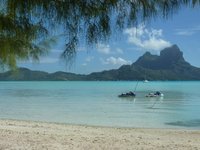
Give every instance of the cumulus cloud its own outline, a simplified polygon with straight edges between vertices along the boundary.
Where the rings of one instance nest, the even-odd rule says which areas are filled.
[[[114,47],[108,44],[104,44],[100,43],[99,45],[98,43],[96,47],[98,52],[102,54],[108,55],[112,55],[115,54],[113,55],[119,54],[123,54],[123,50],[122,49],[118,47]]]
[[[190,36],[195,34],[199,32],[200,32],[200,26],[196,26],[196,27],[185,29],[176,29],[175,32],[176,35],[185,36]]]
[[[87,66],[94,58],[94,56],[90,56],[86,58],[84,63],[80,64],[83,66]]]
[[[90,56],[86,58],[85,60],[86,62],[90,62],[95,58],[93,56]]]
[[[105,60],[101,59],[102,63],[105,64],[118,65],[132,64],[131,63],[131,61],[126,60],[120,57],[116,58],[111,56],[112,57],[110,57]]]
[[[161,50],[164,48],[171,46],[171,44],[170,42],[163,39],[162,40],[163,33],[162,29],[152,29],[148,30],[144,25],[140,25],[136,28],[137,27],[129,28],[124,30],[124,34],[128,35],[128,42],[135,45],[136,46],[143,49],[148,50],[160,51]]]
[[[99,53],[106,54],[110,54],[111,52],[111,50],[110,45],[106,44],[98,44],[97,46],[97,50]]]
[[[84,62],[80,65],[84,66],[86,66],[95,58],[92,56],[87,56],[89,57],[85,58],[85,62]]]
[[[82,63],[84,64],[80,64],[83,66],[87,66],[87,63]]]
[[[123,54],[123,50],[119,48],[116,48],[116,52],[120,54]]]

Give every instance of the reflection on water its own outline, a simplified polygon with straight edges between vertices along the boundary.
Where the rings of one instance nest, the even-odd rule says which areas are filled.
[[[163,97],[158,97],[160,98],[154,98],[154,101],[150,107],[147,108],[152,109],[160,109],[158,108],[157,107],[156,105],[158,105],[163,102],[164,97],[163,99]]]
[[[130,101],[135,102],[136,101],[136,97],[119,97],[119,99],[121,99],[123,101]]]

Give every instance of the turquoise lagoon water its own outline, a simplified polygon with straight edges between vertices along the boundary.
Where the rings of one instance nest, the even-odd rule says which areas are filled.
[[[133,91],[137,82],[123,82],[119,81],[113,82],[68,82],[70,81],[62,82],[58,82],[0,82],[0,119],[14,119],[29,120],[53,122],[75,124],[122,127],[134,127],[157,128],[177,128],[200,129],[200,82],[151,82],[147,83],[139,82],[136,93],[137,93],[137,98],[118,98],[118,95],[124,92]],[[165,95],[164,98],[146,98],[145,95],[152,91],[156,91],[159,90]]]

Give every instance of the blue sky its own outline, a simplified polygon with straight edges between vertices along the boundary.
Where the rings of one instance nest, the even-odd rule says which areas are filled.
[[[60,40],[52,49],[48,56],[41,57],[39,63],[31,62],[24,62],[19,63],[19,66],[29,68],[35,70],[40,70],[50,72],[63,71],[79,73],[83,74],[87,74],[93,72],[105,70],[118,68],[124,64],[130,64],[136,61],[138,57],[142,55],[144,52],[149,51],[154,54],[159,54],[160,50],[176,43],[184,54],[184,58],[191,64],[195,66],[200,67],[200,63],[199,59],[200,53],[200,8],[185,8],[180,10],[175,14],[167,19],[157,18],[146,23],[141,23],[134,27],[125,29],[123,32],[113,35],[108,43],[100,43],[91,48],[88,48],[83,45],[79,47],[74,63],[70,68],[66,66],[64,61],[60,59],[60,55],[63,49],[64,41]]]

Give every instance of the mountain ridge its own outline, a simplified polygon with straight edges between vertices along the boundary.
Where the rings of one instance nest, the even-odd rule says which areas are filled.
[[[135,62],[130,65],[123,65],[117,69],[106,70],[99,72],[94,72],[87,75],[71,73],[67,72],[58,71],[53,73],[49,73],[42,71],[33,71],[29,69],[25,68],[19,68],[17,72],[12,71],[8,71],[4,73],[0,73],[0,80],[3,81],[67,81],[65,80],[74,81],[82,81],[80,80],[89,81],[93,81],[97,80],[104,81],[127,80],[145,80],[143,79],[152,80],[200,80],[200,68],[195,67],[186,61],[183,56],[183,52],[181,51],[177,45],[171,45],[173,46],[163,49],[160,53],[160,55],[153,55],[149,52],[144,53],[144,55],[140,56]]]

